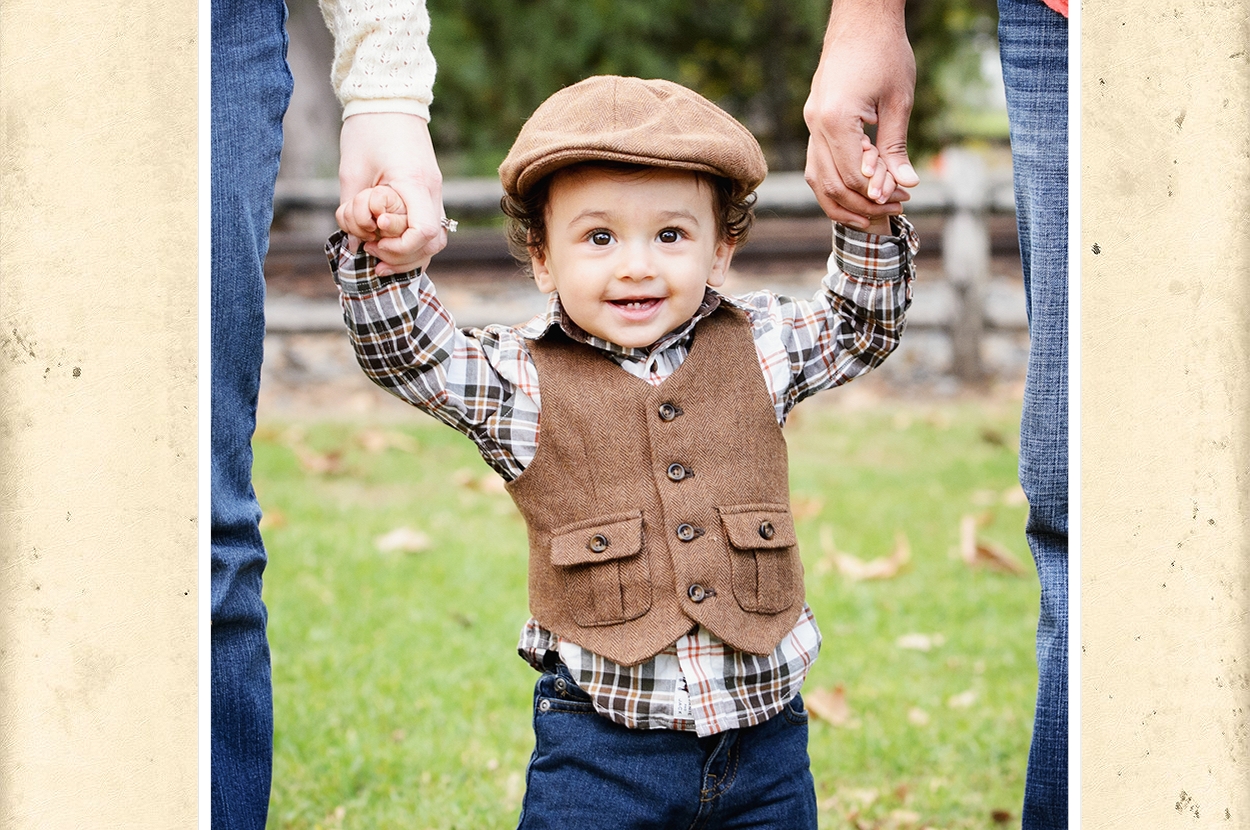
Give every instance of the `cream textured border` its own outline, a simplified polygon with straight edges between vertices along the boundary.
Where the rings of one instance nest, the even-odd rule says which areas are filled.
[[[1082,6],[1082,229],[1078,240],[1082,267],[1081,412],[1082,625],[1082,827],[1088,830],[1191,827],[1250,828],[1250,618],[1246,617],[1250,575],[1250,313],[1250,111],[1250,6],[1241,0],[1187,3],[1110,0]]]
[[[0,553],[0,826],[7,828],[194,828],[197,815],[197,8],[194,2],[98,0],[87,4],[4,0],[0,22],[0,153]]]
[[[177,2],[62,4],[4,0],[0,38],[0,513],[0,827],[192,827],[196,816],[196,8]],[[1250,501],[1250,235],[1245,220],[1250,205],[1250,25],[1245,2],[1170,3],[1109,1],[1083,7],[1082,136],[1082,318],[1082,828],[1250,827],[1250,659],[1248,506]]]

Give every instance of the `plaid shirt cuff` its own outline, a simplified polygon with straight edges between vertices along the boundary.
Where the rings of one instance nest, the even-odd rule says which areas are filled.
[[[834,253],[837,270],[859,282],[872,282],[883,283],[904,280],[910,281],[914,276],[914,259],[919,249],[919,237],[909,220],[901,215],[890,218],[894,234],[889,236],[864,232],[839,223],[834,224]]]
[[[422,272],[419,268],[412,271],[386,276],[377,275],[375,270],[380,260],[366,252],[362,244],[356,252],[351,250],[348,243],[348,234],[340,229],[329,238],[324,248],[334,280],[345,297],[367,297],[394,285],[407,284],[418,278]]]

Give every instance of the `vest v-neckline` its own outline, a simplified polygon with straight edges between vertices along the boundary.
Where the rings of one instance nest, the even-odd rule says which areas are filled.
[[[683,371],[696,355],[696,349],[708,338],[699,336],[699,330],[701,326],[716,325],[720,323],[720,308],[717,308],[701,319],[695,322],[686,336],[687,344],[685,356],[677,367],[657,384],[650,383],[645,377],[641,377],[630,372],[613,359],[611,354],[605,352],[605,356],[634,381],[643,384],[650,390],[658,390]],[[664,348],[672,349],[679,345],[675,341]],[[649,353],[647,359],[648,363],[652,358],[654,353]]]

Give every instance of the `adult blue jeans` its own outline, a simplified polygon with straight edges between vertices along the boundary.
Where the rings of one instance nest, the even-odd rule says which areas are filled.
[[[575,684],[562,664],[555,672],[545,673],[536,684],[534,699],[535,749],[529,766],[519,830],[562,830],[601,827],[616,830],[654,830],[748,828],[763,830],[816,830],[816,800],[807,750],[808,717],[797,697],[782,712],[762,724],[702,738],[690,732],[627,729],[597,714],[586,694]]]
[[[1040,579],[1041,597],[1037,636],[1038,690],[1023,809],[1022,829],[1067,828],[1068,634],[1067,530],[1068,526],[1067,244],[1068,201],[1067,124],[1067,19],[1036,0],[999,0],[999,41],[1009,115],[1016,203],[1030,336],[1021,428],[1019,479],[1030,503],[1026,533]]]
[[[266,823],[271,778],[273,717],[269,650],[266,635],[267,616],[261,593],[266,556],[259,531],[260,510],[251,483],[252,453],[264,334],[264,286],[262,266],[267,249],[274,188],[282,143],[281,125],[293,82],[286,61],[285,7],[282,0],[212,0],[211,91],[211,816],[213,830],[260,830]]]

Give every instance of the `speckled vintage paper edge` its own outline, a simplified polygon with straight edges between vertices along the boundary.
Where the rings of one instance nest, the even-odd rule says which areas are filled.
[[[1081,567],[1082,571],[1081,698],[1082,828],[1250,828],[1250,619],[1246,615],[1249,579],[1250,387],[1248,332],[1250,301],[1250,19],[1245,0],[1186,3],[1105,1],[1082,5],[1082,224],[1079,240],[1081,263]]]
[[[44,3],[37,0],[4,0],[0,22],[0,153],[0,549],[0,826],[7,828],[194,828],[197,818],[197,10],[195,2]]]

